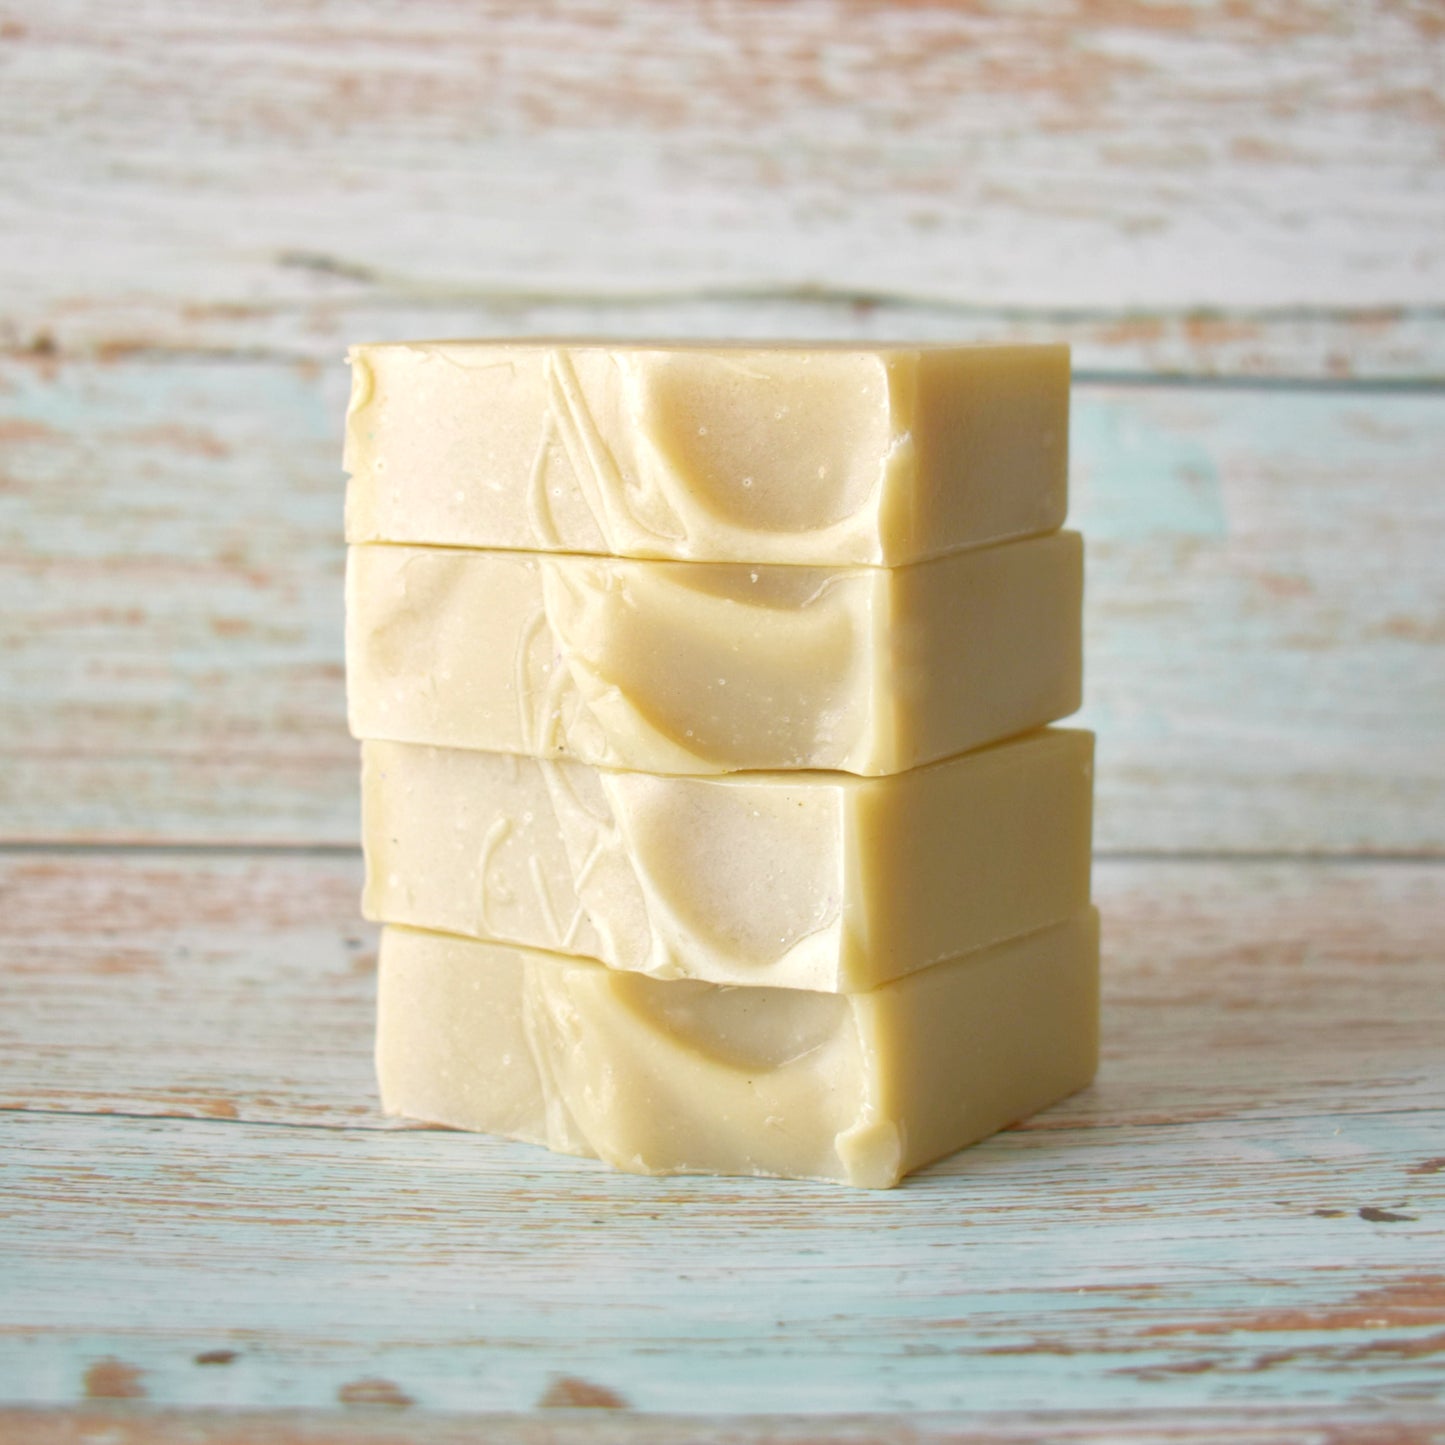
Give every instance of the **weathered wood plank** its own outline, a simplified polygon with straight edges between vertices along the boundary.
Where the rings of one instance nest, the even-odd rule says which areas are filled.
[[[1100,389],[1079,390],[1074,429],[1074,517],[1088,539],[1085,720],[1099,729],[1098,840],[1104,849],[1440,850],[1445,839],[1445,574],[1437,560],[1445,534],[1445,489],[1441,485],[1445,398]]]
[[[1071,1438],[1088,1438],[1094,1412],[1146,1412],[1138,1420],[1309,1404],[1327,1415],[1390,1404],[1397,1422],[1438,1419],[1445,1334],[1445,1181],[1439,864],[1108,861],[1096,881],[1106,920],[1105,1068],[1097,1086],[1063,1107],[927,1171],[890,1196],[764,1181],[645,1180],[479,1136],[386,1127],[370,1102],[370,937],[354,927],[355,858],[141,853],[10,854],[0,870],[0,1400],[61,1406],[118,1398],[184,1409],[329,1407],[522,1412],[592,1400],[658,1412],[975,1411],[999,1438],[1023,1438],[1020,1414],[1075,1403]]]
[[[376,1109],[370,1059],[375,934],[356,917],[361,868],[355,856],[41,853],[0,856],[0,1109],[178,1116],[327,1127],[395,1128]],[[1443,864],[1117,861],[1098,864],[1094,888],[1105,926],[1104,1067],[1092,1090],[1030,1122],[1031,1131],[1148,1130],[1191,1122],[1228,1132],[1235,1122],[1375,1115],[1445,1108],[1445,996],[1440,988]],[[533,1166],[536,1150],[498,1145],[499,1152]]]
[[[278,1129],[243,1123],[0,1114],[6,1208],[0,1326],[0,1397],[16,1403],[73,1404],[122,1377],[157,1405],[307,1407],[404,1398],[425,1409],[517,1411],[538,1407],[562,1376],[636,1410],[687,1412],[1044,1410],[1066,1399],[1082,1411],[1246,1406],[1298,1401],[1347,1408],[1388,1400],[1440,1403],[1445,1304],[1440,1176],[1410,1171],[1435,1166],[1445,1110],[1006,1134],[883,1195],[761,1181],[646,1180],[450,1132]],[[234,1351],[225,1368],[197,1366],[197,1354]]]
[[[1437,563],[1445,541],[1445,394],[1082,385],[1075,392],[1073,517],[1089,538],[1088,713],[1100,729],[1099,845],[1116,850],[1440,851],[1445,841],[1445,577]],[[346,383],[340,367],[211,361],[84,363],[13,359],[0,365],[0,691],[0,837],[14,839],[349,843],[356,837],[355,752],[342,727],[339,431]]]
[[[0,860],[0,1108],[62,1109],[387,1127],[376,1106],[370,1049],[376,955],[374,931],[358,918],[361,865],[357,857],[21,854]]]
[[[10,9],[0,42],[0,321],[17,345],[45,335],[65,345],[223,337],[233,316],[240,336],[332,324],[347,305],[447,297],[597,299],[697,291],[792,293],[811,288],[982,306],[1180,313],[1194,307],[1438,308],[1445,299],[1445,196],[1436,182],[1445,134],[1445,47],[1435,6],[1335,0],[1098,4],[1090,0],[896,6],[828,0],[765,7],[747,0],[680,9],[661,0],[618,6],[563,0],[541,6],[325,0],[300,8],[274,0],[222,17],[191,7],[56,0]]]
[[[338,370],[203,365],[59,368],[43,362],[5,369],[0,384],[0,584],[0,651],[6,705],[0,754],[0,791],[7,835],[352,842],[356,835],[356,751],[345,738],[340,597],[342,477],[338,465],[343,384]]]
[[[1439,309],[1088,311],[974,306],[815,289],[733,289],[616,298],[461,294],[426,300],[373,300],[341,294],[305,302],[191,305],[177,311],[170,301],[106,300],[28,329],[0,322],[0,352],[102,360],[182,354],[194,360],[238,357],[333,364],[349,339],[402,340],[420,337],[545,336],[807,338],[894,341],[901,337],[967,342],[1063,342],[1073,346],[1076,372],[1091,379],[1190,378],[1362,381],[1373,385],[1445,383],[1445,312]]]
[[[1201,1409],[1100,1414],[1096,1412],[922,1415],[738,1416],[648,1415],[606,1407],[559,1406],[524,1415],[438,1415],[408,1406],[352,1407],[344,1413],[304,1411],[157,1410],[134,1402],[69,1409],[0,1411],[0,1445],[198,1445],[463,1445],[712,1445],[994,1445],[1036,1445],[1042,1439],[1062,1445],[1146,1445],[1431,1445],[1445,1438],[1439,1411],[1412,1405],[1342,1411],[1303,1407],[1273,1407],[1248,1411]]]
[[[638,4],[261,0],[241,14],[174,5],[0,4],[0,471],[0,839],[303,844],[291,854],[0,848],[0,1398],[56,1408],[0,1411],[0,1442],[448,1440],[1215,1440],[1403,1445],[1445,1437],[1445,1092],[1440,863],[1106,860],[1097,875],[1106,924],[1105,1070],[1093,1090],[880,1198],[803,1184],[634,1180],[516,1145],[397,1125],[375,1110],[369,1063],[374,935],[356,921],[355,752],[340,728],[339,350],[357,335],[571,331],[1072,338],[1079,347],[1075,516],[1091,536],[1090,719],[1101,727],[1099,840],[1107,850],[1439,853],[1445,845],[1445,492],[1444,23],[1431,6],[1377,0],[971,3]],[[1430,380],[1434,388],[1255,390],[1100,385],[1125,373]]]

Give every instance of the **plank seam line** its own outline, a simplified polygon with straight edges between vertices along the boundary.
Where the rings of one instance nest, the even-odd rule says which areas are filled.
[[[1071,376],[1075,388],[1123,386],[1158,389],[1350,395],[1439,395],[1445,392],[1445,376],[1400,374],[1368,377],[1338,377],[1171,371],[1161,372],[1076,367]],[[49,364],[74,365],[113,364],[118,361],[152,365],[195,364],[232,365],[315,366],[317,359],[306,351],[268,348],[216,348],[119,345],[102,341],[90,347],[48,349],[40,354],[32,347],[0,347],[0,360],[22,363],[42,359]],[[342,364],[340,341],[335,366],[339,370]],[[859,345],[871,345],[871,338],[859,338]],[[769,338],[759,337],[759,344],[766,344]]]
[[[1375,377],[1314,377],[1308,376],[1115,371],[1089,368],[1073,369],[1071,380],[1074,386],[1083,388],[1121,386],[1182,390],[1243,391],[1282,394],[1387,395],[1412,395],[1433,396],[1445,392],[1445,376],[1388,375]]]
[[[1041,1127],[1007,1128],[989,1137],[994,1140],[1056,1136],[1100,1135],[1144,1131],[1308,1121],[1335,1122],[1359,1119],[1404,1118],[1445,1113],[1445,1098],[1439,1103],[1384,1109],[1364,1109],[1339,1112],[1264,1114],[1224,1114],[1209,1118],[1178,1118],[1135,1123],[1092,1123],[1085,1119],[1071,1122],[1061,1121]],[[320,1132],[331,1134],[394,1135],[414,1134],[468,1136],[472,1131],[450,1129],[444,1126],[413,1123],[393,1126],[367,1123],[344,1124],[254,1119],[180,1113],[42,1108],[0,1103],[0,1118],[84,1119],[174,1123]],[[498,1138],[502,1136],[478,1133],[477,1137]]]
[[[1301,850],[1256,850],[1202,849],[1096,849],[1093,854],[1094,861],[1120,863],[1161,863],[1282,864],[1297,863],[1320,864],[1445,865],[1445,854],[1437,850],[1376,850],[1345,852]]]
[[[1016,1409],[952,1410],[945,1408],[850,1409],[803,1414],[778,1409],[759,1413],[685,1413],[672,1409],[629,1409],[614,1422],[652,1431],[675,1427],[678,1440],[796,1441],[803,1445],[849,1440],[934,1440],[933,1432],[948,1431],[947,1440],[1015,1445],[1042,1439],[1076,1442],[1195,1442],[1205,1439],[1193,1422],[1231,1433],[1209,1437],[1211,1445],[1268,1440],[1273,1445],[1302,1445],[1342,1440],[1342,1428],[1375,1427],[1381,1432],[1367,1438],[1405,1445],[1437,1445],[1441,1414],[1431,1402],[1387,1397],[1321,1404],[1272,1399],[1245,1404],[1201,1400],[1193,1403],[1067,1410],[1029,1406]],[[302,1406],[244,1404],[228,1406],[177,1402],[74,1400],[67,1397],[52,1403],[21,1400],[0,1402],[0,1426],[97,1425],[102,1433],[82,1436],[45,1434],[37,1438],[92,1441],[139,1438],[105,1432],[121,1421],[186,1427],[188,1434],[156,1436],[157,1440],[196,1442],[218,1429],[230,1440],[238,1428],[266,1428],[265,1438],[302,1445],[343,1440],[485,1441],[489,1430],[524,1428],[526,1434],[498,1438],[536,1440],[612,1440],[626,1437],[602,1432],[599,1422],[580,1418],[575,1425],[598,1425],[585,1434],[555,1433],[551,1411],[493,1409],[456,1411],[443,1408],[407,1409],[407,1431],[356,1434],[358,1412]],[[77,1333],[72,1326],[30,1324],[26,1335],[68,1338]],[[253,1328],[227,1331],[227,1338],[254,1338]],[[189,1341],[194,1332],[176,1329],[173,1333]],[[32,1436],[0,1437],[0,1445]],[[1112,1427],[1108,1435],[1093,1434],[1097,1427]],[[1284,1436],[1283,1430],[1311,1432]],[[855,1437],[857,1428],[874,1432]],[[288,1433],[273,1436],[271,1426]]]
[[[1366,323],[1445,320],[1445,302],[1387,302],[1363,306],[1322,303],[1230,306],[1204,303],[1157,307],[1000,304],[954,294],[786,281],[769,284],[691,284],[668,287],[551,290],[504,284],[428,283],[329,253],[290,249],[273,254],[276,268],[343,278],[365,288],[325,303],[335,313],[354,309],[440,309],[461,305],[527,308],[591,306],[630,309],[699,305],[776,305],[946,313],[951,316],[1060,324],[1124,321],[1294,323]],[[316,305],[314,298],[279,298],[256,308],[261,315],[308,315]]]
[[[0,857],[54,856],[221,857],[298,857],[361,858],[360,844],[336,842],[296,843],[245,842],[55,841],[20,839],[0,842]],[[1177,863],[1275,865],[1285,864],[1445,866],[1445,854],[1439,851],[1386,850],[1351,852],[1275,850],[1182,849],[1170,850],[1122,849],[1095,849],[1093,856],[1095,863],[1158,864]]]
[[[238,1118],[180,1113],[146,1112],[123,1110],[77,1110],[29,1107],[24,1105],[0,1104],[0,1117],[59,1119],[65,1118],[221,1125],[300,1131],[318,1131],[328,1133],[396,1134],[407,1133],[461,1133],[441,1126],[413,1125],[390,1127],[372,1124],[335,1124]]]
[[[345,843],[151,842],[54,842],[17,840],[0,842],[0,858],[35,856],[84,856],[135,855],[141,857],[317,857],[360,858],[362,851],[359,844]]]

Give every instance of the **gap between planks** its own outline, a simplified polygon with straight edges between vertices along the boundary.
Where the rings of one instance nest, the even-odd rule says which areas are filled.
[[[1445,375],[1330,376],[1307,373],[1216,373],[1075,364],[1071,378],[1074,388],[1127,386],[1168,390],[1385,396],[1436,395],[1445,393]],[[309,353],[263,346],[205,346],[101,341],[95,344],[55,347],[52,343],[0,346],[0,362],[173,364],[282,366],[317,363]],[[465,331],[449,330],[440,339],[456,339],[463,336],[503,339],[548,340],[546,334],[492,327],[474,327]],[[780,340],[834,339],[831,331],[825,339],[801,332],[754,337],[759,345],[775,344]],[[1082,345],[1061,330],[1053,337],[1042,333],[1051,324],[1044,320],[1035,341],[1059,341],[1079,351]],[[654,340],[671,342],[708,339],[685,327]],[[954,339],[936,335],[921,337],[902,332],[892,340],[901,345]],[[990,338],[958,337],[957,344],[1010,344],[1010,337]],[[854,338],[861,349],[886,343],[879,335],[859,335]],[[605,332],[597,335],[621,343],[648,340]],[[1440,325],[1445,334],[1445,315],[1410,318]],[[340,366],[346,341],[335,342],[335,364]],[[1134,318],[1120,316],[1119,324],[1129,324]]]
[[[369,1058],[375,1002],[376,932],[357,916],[362,863],[354,853],[313,857],[227,851],[218,855],[98,850],[84,853],[40,852],[0,860],[0,1099],[25,1111],[396,1128],[377,1112]],[[1093,891],[1105,921],[1104,1066],[1095,1087],[1020,1132],[1081,1140],[1100,1131],[1196,1122],[1234,1129],[1254,1117],[1314,1119],[1323,1130],[1366,1112],[1385,1118],[1441,1109],[1438,903],[1445,864],[1275,863],[1100,859]]]
[[[532,1414],[417,1411],[407,1403],[338,1410],[157,1409],[126,1400],[64,1408],[13,1408],[0,1410],[0,1445],[198,1445],[345,1445],[477,1445],[703,1445],[923,1445],[1035,1445],[1041,1440],[1077,1445],[1320,1445],[1428,1445],[1445,1439],[1439,1412],[1408,1403],[1349,1409],[1270,1405],[1149,1409],[1104,1413],[1085,1410],[1062,1412],[907,1414],[693,1415],[646,1413],[569,1401],[565,1387],[586,1384],[562,1376],[560,1398]]]
[[[91,841],[0,838],[0,857],[13,857],[134,855],[144,857],[330,857],[360,859],[363,851],[360,843],[281,841],[232,842],[175,840],[166,841],[113,839]],[[1376,865],[1445,865],[1445,855],[1433,850],[1389,850],[1342,852],[1323,850],[1175,849],[1095,849],[1092,856],[1096,862],[1130,863],[1235,864],[1249,865],[1298,864],[1329,866]]]
[[[532,1158],[541,1146],[496,1134],[458,1129],[413,1119],[378,1117],[370,1122],[297,1121],[202,1114],[161,1108],[151,1111],[132,1109],[74,1109],[43,1107],[0,1101],[0,1118],[119,1121],[124,1123],[208,1125],[317,1133],[324,1137],[343,1134],[370,1135],[408,1133],[448,1135],[476,1135],[509,1147],[518,1143]],[[1083,1115],[1053,1120],[1046,1111],[1024,1123],[1007,1127],[986,1138],[1014,1135],[1048,1137],[1065,1134],[1086,1134],[1093,1138],[1142,1132],[1152,1134],[1161,1129],[1217,1131],[1219,1119],[1194,1117],[1135,1121],[1097,1122]],[[1429,1103],[1381,1108],[1359,1108],[1347,1115],[1350,1120],[1409,1118],[1439,1115],[1445,1123],[1445,1111]],[[1337,1110],[1321,1109],[1249,1114],[1249,1124],[1292,1123],[1340,1118]],[[673,1176],[635,1176],[657,1178],[746,1178],[750,1176],[717,1176],[704,1174]],[[942,1161],[936,1161],[914,1172],[921,1173]],[[766,1182],[779,1182],[768,1176],[758,1176]],[[976,1144],[943,1159],[955,1157]]]
[[[1081,386],[1075,393],[1075,519],[1089,540],[1088,709],[1078,721],[1099,731],[1099,849],[1431,854],[1445,852],[1445,761],[1439,751],[1439,468],[1445,396]],[[355,843],[356,752],[344,734],[338,421],[346,401],[342,366],[41,363],[4,364],[7,492],[3,510],[14,553],[1,570],[0,653],[13,702],[0,729],[0,835],[18,841]]]

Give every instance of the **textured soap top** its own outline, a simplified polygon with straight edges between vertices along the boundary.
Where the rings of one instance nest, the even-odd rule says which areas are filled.
[[[1060,527],[1066,513],[1069,353],[1061,346],[903,347],[432,342],[357,346],[350,353],[353,381],[346,442],[348,540],[604,554],[635,558],[891,566]]]

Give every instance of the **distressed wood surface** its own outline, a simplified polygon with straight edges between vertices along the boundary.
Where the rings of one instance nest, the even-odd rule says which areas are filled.
[[[232,315],[304,330],[307,312],[344,318],[349,304],[472,295],[484,301],[767,293],[806,297],[811,290],[981,306],[1181,314],[1195,308],[1439,309],[1445,302],[1445,194],[1438,182],[1445,131],[1445,23],[1433,2],[1204,0],[1191,4],[1071,0],[893,5],[857,0],[738,1],[679,9],[663,0],[619,6],[575,0],[536,5],[269,0],[236,13],[159,3],[118,9],[89,0],[7,1],[0,53],[8,122],[0,134],[1,295],[15,344],[51,337],[63,345],[182,341]]]
[[[374,932],[356,918],[362,866],[355,855],[38,850],[0,856],[0,1106],[10,1110],[109,1112],[362,1129],[406,1128],[376,1112],[370,1055],[375,959]],[[1094,891],[1105,922],[1105,1069],[1095,1088],[1025,1127],[1158,1130],[1173,1123],[1388,1113],[1440,1107],[1445,1086],[1445,992],[1440,988],[1443,863],[1175,861],[1119,859],[1098,863]]]
[[[1068,1398],[1081,1412],[1221,1410],[1283,1402],[1339,1410],[1439,1407],[1445,1339],[1445,999],[1439,990],[1442,864],[1113,861],[1100,866],[1097,895],[1108,922],[1104,1064],[1099,1083],[1078,1098],[883,1195],[763,1181],[641,1180],[528,1147],[382,1120],[369,1080],[372,945],[354,926],[355,858],[64,851],[7,856],[0,878],[0,1123],[5,1225],[0,1266],[0,1399],[57,1406],[119,1396],[162,1407],[387,1405],[425,1410],[514,1412],[590,1400],[654,1413],[976,1411],[982,1418],[1048,1410]]]
[[[175,315],[162,298],[147,303],[106,297],[103,310],[81,309],[50,326],[0,325],[0,354],[104,360],[181,356],[195,363],[218,358],[334,365],[349,341],[491,336],[717,337],[1068,343],[1073,347],[1076,375],[1084,380],[1195,379],[1277,384],[1328,382],[1408,389],[1445,387],[1445,307],[1093,309],[1005,308],[815,287],[782,286],[609,298],[538,294],[500,297],[449,293],[430,300],[360,300],[330,294],[298,306],[195,305]]]
[[[1073,409],[1073,521],[1088,537],[1087,721],[1100,728],[1098,842],[1105,851],[1438,852],[1445,843],[1445,486],[1445,393],[1080,384]],[[0,718],[0,833],[12,839],[350,844],[356,837],[356,754],[343,725],[339,432],[347,379],[341,367],[237,361],[0,361],[0,590],[0,654],[9,702]]]
[[[247,7],[0,1],[0,1445],[514,1441],[1150,1441],[1402,1445],[1445,1440],[1445,730],[1445,15],[1433,0],[834,0],[506,4],[504,0],[261,0]],[[640,1181],[515,1145],[400,1125],[377,1112],[369,1059],[375,935],[357,920],[356,752],[341,730],[340,353],[352,339],[552,333],[1070,340],[1076,347],[1073,519],[1089,536],[1088,712],[1100,732],[1097,895],[1105,920],[1105,1068],[1091,1091],[882,1197],[759,1181]]]
[[[680,1445],[684,1442],[735,1445],[952,1445],[1106,1441],[1130,1445],[1340,1445],[1432,1445],[1445,1437],[1434,1412],[1399,1406],[1349,1410],[1300,1407],[1274,1411],[1267,1423],[1252,1411],[1195,1409],[1164,1414],[1069,1412],[917,1415],[904,1422],[896,1414],[829,1416],[732,1416],[654,1415],[567,1403],[564,1397],[546,1409],[527,1414],[440,1414],[408,1408],[351,1409],[344,1415],[306,1411],[266,1412],[224,1410],[156,1411],[125,1402],[95,1402],[80,1410],[0,1410],[0,1445],[197,1445],[342,1445],[474,1445],[479,1439],[495,1445]]]

